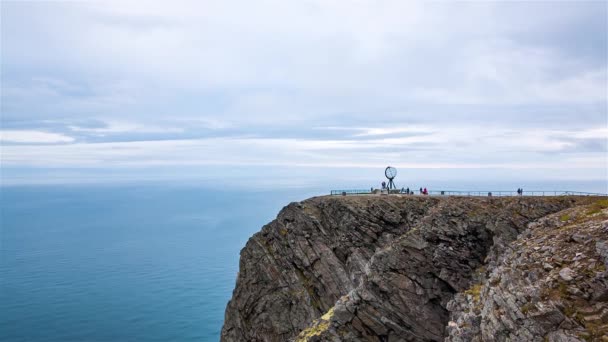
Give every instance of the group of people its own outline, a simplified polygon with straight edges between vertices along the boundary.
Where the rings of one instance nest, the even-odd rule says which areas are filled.
[[[408,186],[407,188],[402,188],[400,192],[408,195],[413,195],[415,191],[410,189]],[[422,186],[419,190],[419,193],[422,195],[428,195],[428,191],[427,188],[422,188]]]
[[[410,190],[409,186],[408,188],[402,188],[400,192],[404,194],[412,195],[416,192],[414,190]],[[422,195],[429,195],[428,191],[426,187],[421,187],[418,192]],[[383,181],[381,184],[382,186],[382,190],[389,190],[387,186],[387,183]],[[523,194],[523,188],[519,188],[517,190],[517,194],[520,196],[524,195]],[[492,195],[491,191],[490,193],[489,191],[488,196],[492,197]],[[441,192],[442,196],[444,193],[442,190]],[[373,191],[373,188],[370,190]]]
[[[409,186],[408,188],[402,188],[400,192],[405,194],[412,195],[413,195],[415,191],[414,190],[410,190]],[[428,191],[426,187],[424,188],[421,187],[418,192],[422,195],[428,195]],[[382,188],[380,189],[385,190],[389,190],[386,182],[383,181],[381,184]],[[371,190],[373,191],[373,187]]]

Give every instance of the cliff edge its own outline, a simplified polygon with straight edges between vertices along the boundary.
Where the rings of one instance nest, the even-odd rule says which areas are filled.
[[[221,341],[543,341],[602,340],[608,330],[608,273],[608,199],[594,197],[523,197],[495,198],[392,196],[319,197],[288,205],[280,212],[277,218],[252,237],[241,252],[240,269],[232,299],[227,305]]]

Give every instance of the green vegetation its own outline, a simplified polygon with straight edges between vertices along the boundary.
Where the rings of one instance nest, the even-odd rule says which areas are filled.
[[[574,316],[576,313],[576,308],[574,306],[570,305],[564,309],[564,314],[568,317],[574,317]]]
[[[596,203],[591,204],[587,212],[588,215],[592,215],[600,212],[604,209],[608,208],[608,199],[604,199],[594,202]]]
[[[327,321],[322,321],[320,322],[313,325],[313,326],[306,329],[301,332],[298,336],[296,340],[296,342],[304,342],[308,341],[311,337],[320,335],[329,328],[329,322]]]
[[[544,288],[541,292],[541,298],[544,300],[548,300],[548,299],[556,301],[559,300],[563,300],[563,299],[568,297],[567,286],[565,283],[559,283],[558,287],[552,288],[548,288],[550,289]]]
[[[559,219],[561,222],[565,222],[569,220],[571,219],[569,218],[571,218],[569,214],[564,214],[560,216]]]
[[[474,301],[477,302],[479,302],[480,301],[481,291],[483,285],[481,283],[473,285],[471,288],[470,288],[464,292],[464,294],[472,296]]]
[[[600,262],[594,265],[594,267],[590,268],[584,268],[582,271],[583,274],[590,278],[593,277],[595,277],[596,273],[605,272],[606,270],[606,268],[604,264]]]
[[[522,306],[520,311],[525,315],[533,309],[535,308],[535,305],[533,303],[529,302]]]
[[[330,310],[321,317],[322,320],[326,320],[329,321],[333,316],[334,312],[334,308],[333,306]]]
[[[585,320],[585,315],[578,312],[574,316],[575,320],[577,320],[580,324],[584,326],[585,330],[579,333],[579,337],[583,338],[586,341],[599,341],[604,335],[603,331],[605,327],[600,320],[600,322],[590,322]]]
[[[312,326],[302,331],[297,337],[296,342],[304,342],[308,341],[311,337],[320,335],[329,328],[330,323],[329,322],[332,317],[333,317],[334,313],[334,308],[332,307],[328,312],[324,314],[321,318],[313,323]]]

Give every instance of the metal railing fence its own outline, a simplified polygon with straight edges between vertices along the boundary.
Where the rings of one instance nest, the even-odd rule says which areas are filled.
[[[371,189],[364,190],[362,189],[350,189],[346,190],[331,190],[331,195],[345,195],[343,194],[350,195],[369,194],[373,193],[372,192]]]
[[[489,197],[520,196],[516,191],[508,191],[502,190],[498,191],[494,190],[486,191],[449,190],[448,190],[430,190],[427,195],[434,196],[478,196]],[[522,196],[608,196],[608,194],[602,193],[558,190],[539,190],[527,191],[522,192]],[[386,194],[387,190],[371,189],[345,189],[341,190],[331,190],[330,195],[363,195],[375,193],[381,193]],[[401,195],[406,193],[398,190],[391,190],[391,194],[397,193]],[[422,195],[417,191],[413,191],[414,195]]]

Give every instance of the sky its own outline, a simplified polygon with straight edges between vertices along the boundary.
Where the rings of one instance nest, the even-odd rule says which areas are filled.
[[[381,177],[385,165],[392,165],[412,179],[471,180],[514,179],[595,180],[608,189],[608,1],[463,2],[349,1],[227,1],[145,1],[49,1],[23,2],[1,1],[1,105],[0,152],[3,184],[148,179],[202,179],[219,182],[234,178],[244,181],[294,184],[322,179],[366,186]]]

